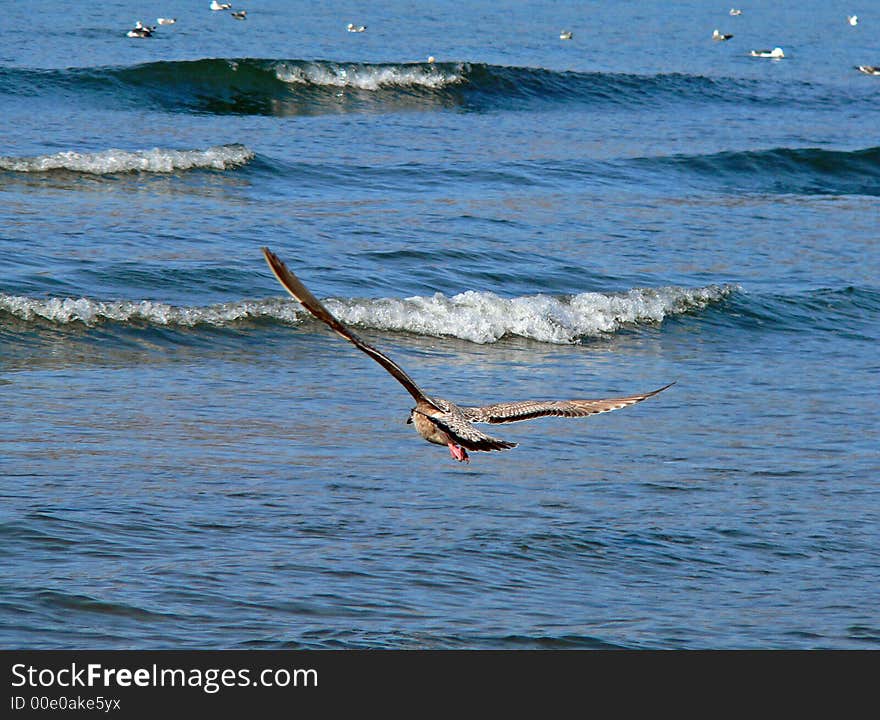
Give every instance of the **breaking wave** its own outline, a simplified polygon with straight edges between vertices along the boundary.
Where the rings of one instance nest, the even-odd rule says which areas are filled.
[[[632,177],[633,181],[668,185],[670,173],[674,173],[679,183],[725,192],[740,192],[857,195],[880,196],[880,146],[851,150],[782,147],[762,150],[732,151],[709,154],[643,157],[603,162],[566,161],[536,162],[524,169],[521,165],[500,163],[495,169],[497,180],[508,182],[554,182],[559,179]],[[328,163],[283,163],[268,157],[257,157],[253,151],[241,144],[227,144],[204,149],[180,150],[157,148],[146,150],[111,149],[94,152],[65,151],[51,154],[24,157],[0,156],[0,171],[31,174],[63,172],[96,175],[147,173],[165,174],[195,170],[229,170],[247,166],[277,169],[281,172],[307,176],[310,182],[344,183],[346,178],[344,168]],[[413,163],[392,169],[393,178],[417,184],[429,178],[432,183],[438,178],[459,181],[473,174],[467,166],[423,165]],[[374,178],[383,178],[389,170],[380,166],[361,170],[355,179],[359,184]]]
[[[468,65],[463,63],[343,63],[323,61],[256,59],[202,59],[185,61],[159,61],[130,66],[72,68],[61,70],[41,70],[0,68],[0,93],[24,95],[60,93],[77,99],[177,112],[221,114],[289,115],[357,111],[366,108],[385,108],[455,102],[442,91],[467,82]]]
[[[198,150],[177,150],[157,148],[131,151],[112,149],[95,152],[64,151],[52,154],[26,157],[0,157],[0,171],[27,173],[69,172],[99,175],[125,173],[170,173],[195,169],[227,170],[245,165],[255,157],[254,153],[243,145],[229,144]]]
[[[423,63],[399,64],[334,63],[330,62],[281,61],[274,64],[274,75],[280,81],[296,85],[335,88],[351,88],[361,90],[375,91],[383,88],[440,89],[466,82],[466,64],[431,64]],[[240,66],[239,62],[233,61],[237,70]]]
[[[58,93],[136,107],[200,113],[285,115],[396,110],[403,108],[461,107],[480,110],[562,103],[637,106],[689,102],[733,103],[758,102],[762,106],[813,103],[817,104],[865,102],[862,96],[842,97],[840,89],[829,89],[809,83],[768,84],[741,78],[717,78],[681,73],[644,74],[572,71],[466,62],[376,63],[294,59],[208,58],[195,60],[158,61],[126,66],[53,69],[0,68],[0,93],[23,95]]]
[[[738,288],[730,285],[714,285],[701,288],[664,287],[651,289],[638,288],[619,294],[590,292],[569,296],[532,295],[506,299],[489,292],[468,291],[451,297],[438,293],[429,297],[418,296],[402,299],[328,299],[325,304],[343,321],[356,327],[438,337],[453,337],[476,343],[493,343],[507,336],[515,336],[548,343],[563,344],[574,343],[580,338],[613,333],[626,326],[654,325],[669,317],[696,311],[723,301]],[[104,323],[195,328],[200,326],[223,327],[251,322],[310,323],[312,318],[295,302],[284,299],[247,300],[204,306],[178,306],[152,301],[100,301],[87,298],[59,298],[39,299],[0,294],[0,326],[9,321],[92,326]]]

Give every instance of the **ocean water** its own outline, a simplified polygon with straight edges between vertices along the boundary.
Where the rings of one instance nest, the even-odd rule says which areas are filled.
[[[880,648],[880,434],[878,424],[880,305],[880,80],[855,66],[880,63],[880,10],[812,0],[749,3],[738,18],[722,3],[515,2],[247,3],[244,23],[197,3],[66,5],[39,0],[4,7],[0,48],[0,646],[17,648]],[[637,406],[583,420],[547,419],[490,428],[520,447],[456,463],[445,448],[427,444],[405,423],[412,399],[380,366],[309,317],[279,286],[261,258],[260,246],[270,246],[334,312],[401,364],[427,391],[468,405],[528,398],[604,397],[675,386]],[[144,40],[124,35],[147,10],[178,20]],[[783,60],[753,58],[748,51],[783,46]],[[714,28],[735,37],[713,43]]]

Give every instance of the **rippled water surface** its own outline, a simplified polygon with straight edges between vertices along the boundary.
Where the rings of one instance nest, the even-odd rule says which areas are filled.
[[[880,62],[880,15],[831,2],[761,2],[736,17],[704,3],[438,3],[321,4],[268,1],[248,5],[246,22],[184,2],[164,2],[160,14],[178,18],[146,40],[124,36],[146,9],[119,2],[65,7],[65,33],[57,34],[54,2],[15,3],[0,29],[0,644],[28,648],[880,648],[880,521],[878,395],[880,144],[880,80],[855,68]],[[489,428],[520,447],[456,463],[444,447],[426,444],[406,423],[412,399],[390,375],[287,298],[261,258],[263,244],[275,250],[332,311],[401,364],[429,392],[470,405],[524,398],[610,397],[675,386],[635,407],[579,421],[553,418]],[[749,50],[783,46],[783,60],[753,58]],[[715,27],[734,38],[712,42]]]

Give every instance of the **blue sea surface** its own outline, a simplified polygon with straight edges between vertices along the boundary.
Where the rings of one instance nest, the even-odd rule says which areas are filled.
[[[734,18],[726,5],[700,2],[449,2],[317,3],[253,0],[244,22],[199,3],[168,0],[152,11],[178,20],[146,38],[125,37],[148,7],[119,2],[65,6],[60,33],[58,3],[36,0],[4,8],[0,48],[0,646],[8,648],[631,648],[880,648],[880,248],[880,79],[856,68],[880,63],[880,10],[814,0],[755,2]],[[403,366],[426,391],[470,406],[526,398],[603,398],[674,386],[636,406],[586,419],[549,418],[488,429],[519,447],[455,462],[446,448],[425,443],[406,422],[413,401],[395,379],[287,297],[261,258],[260,246],[270,246],[335,314]],[[750,50],[783,47],[782,60],[751,57]],[[713,28],[734,37],[713,42]]]

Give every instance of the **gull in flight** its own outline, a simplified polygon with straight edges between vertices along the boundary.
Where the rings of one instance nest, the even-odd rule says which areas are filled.
[[[548,416],[583,417],[615,410],[640,402],[665,390],[673,383],[653,391],[629,396],[603,399],[547,400],[531,400],[507,402],[477,407],[459,406],[448,400],[426,395],[405,371],[385,354],[363,340],[329,311],[302,283],[271,250],[263,246],[262,251],[270,268],[283,287],[311,314],[376,361],[398,381],[416,401],[408,420],[426,441],[440,445],[446,445],[455,460],[469,462],[468,450],[486,452],[514,448],[518,444],[490,436],[476,427],[475,423],[493,424],[514,422]]]

